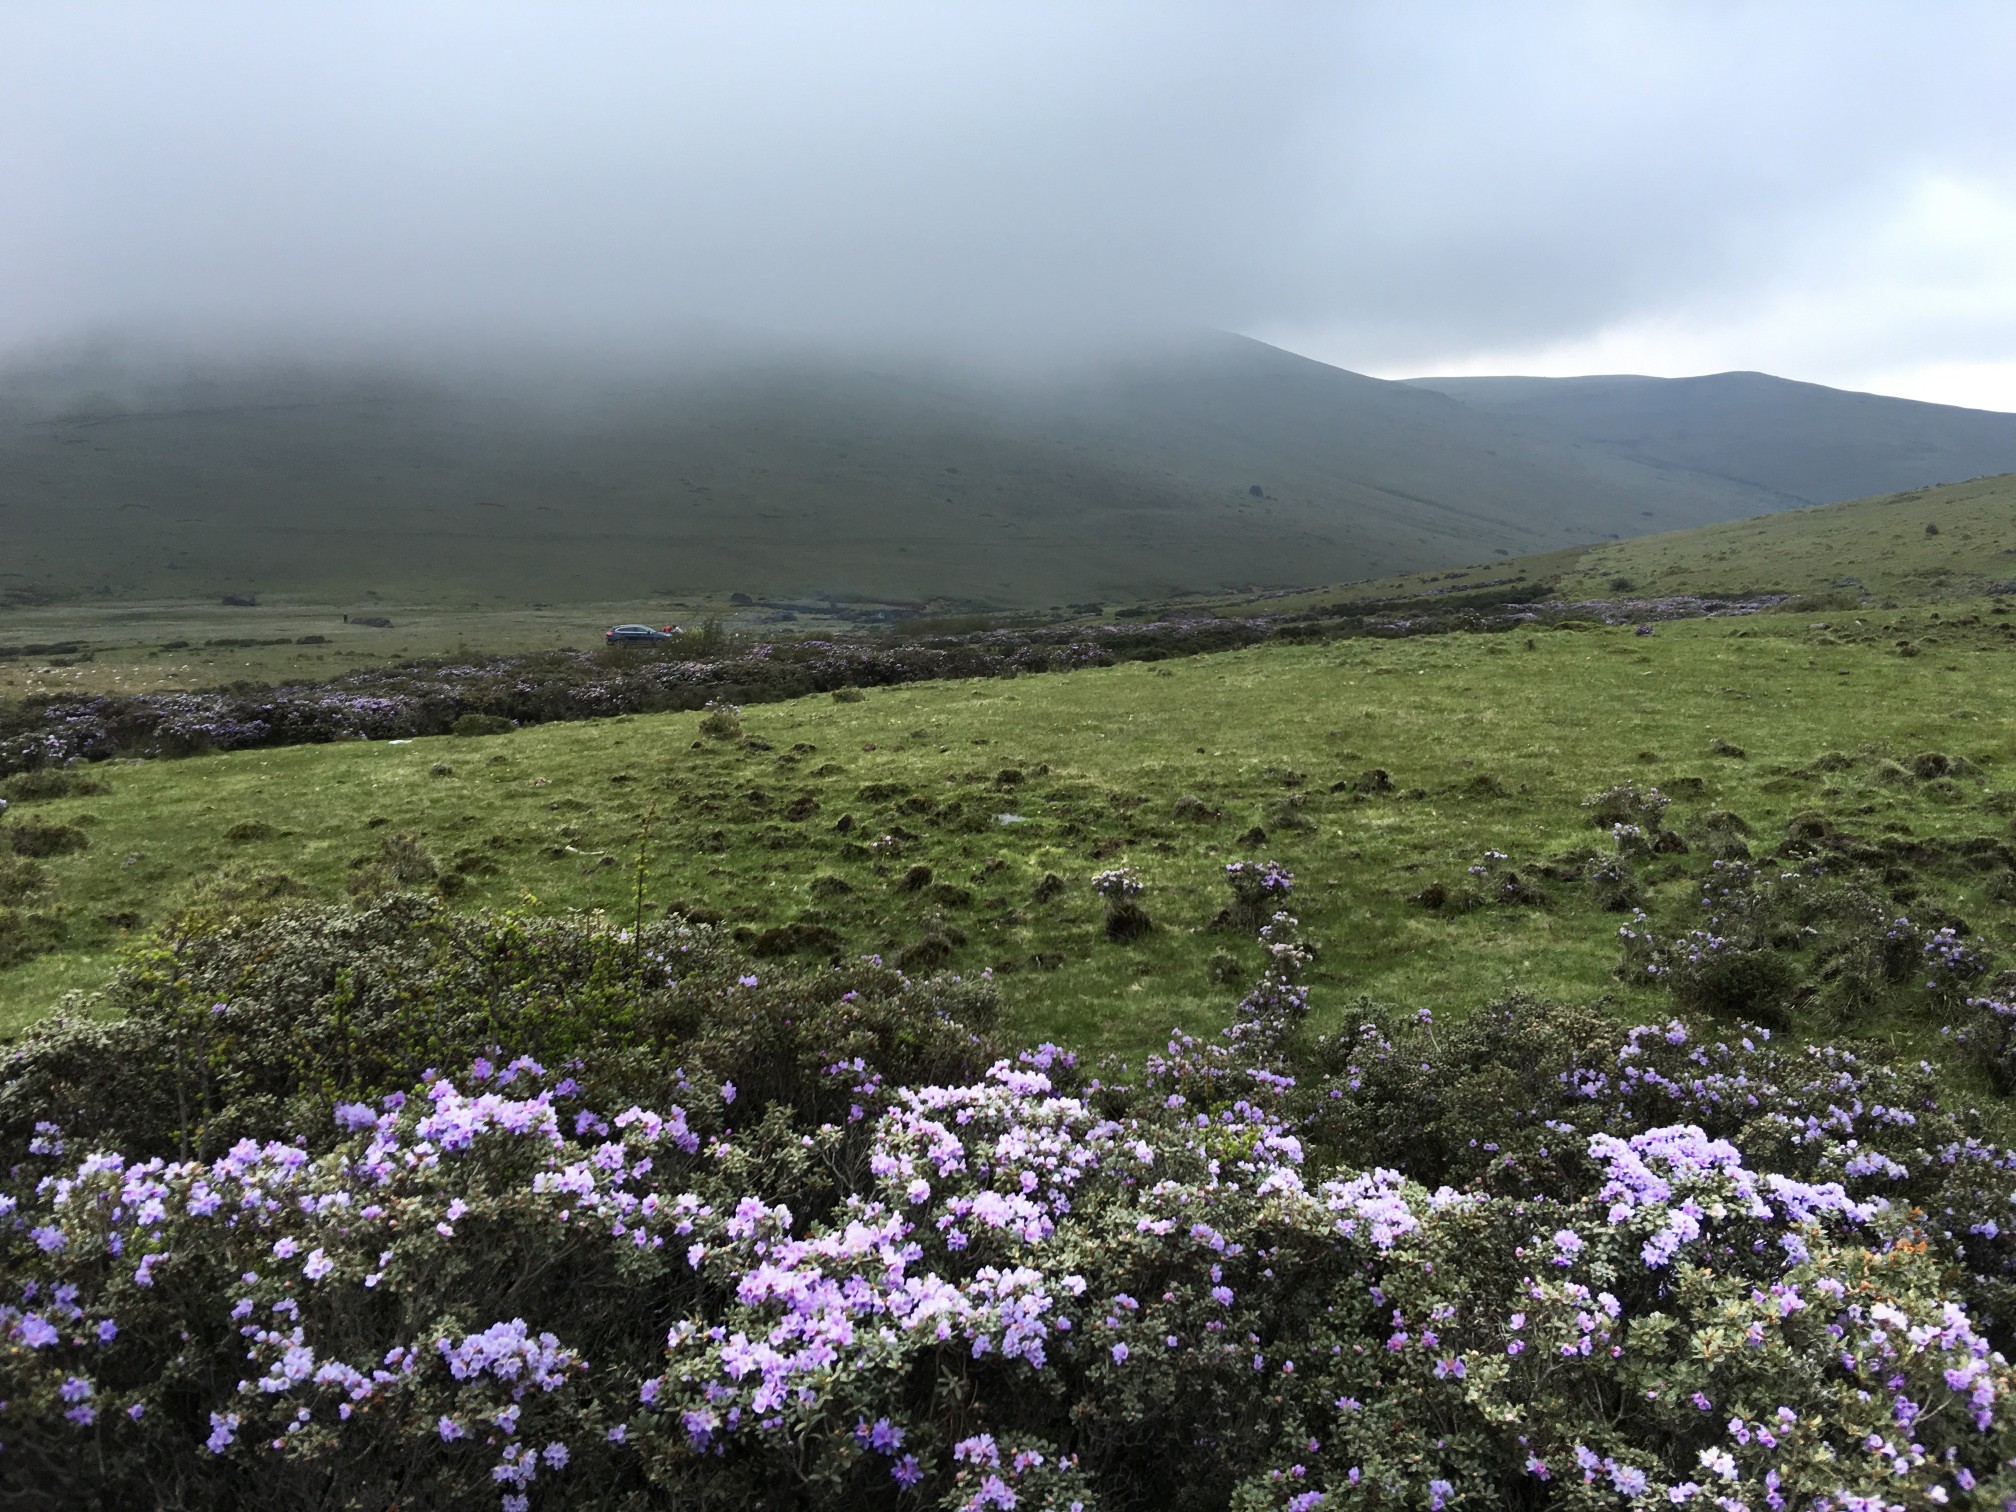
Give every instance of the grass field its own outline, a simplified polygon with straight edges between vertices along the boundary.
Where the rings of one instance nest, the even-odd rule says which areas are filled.
[[[638,619],[691,624],[718,616],[733,631],[763,637],[859,629],[861,615],[897,606],[870,602],[798,607],[786,623],[771,604],[733,604],[727,594],[668,595],[533,607],[500,607],[447,592],[425,599],[368,601],[354,612],[391,619],[391,630],[349,625],[329,604],[282,597],[248,608],[223,607],[215,600],[92,601],[0,609],[0,652],[28,645],[75,646],[75,651],[0,654],[0,699],[37,693],[126,692],[319,678],[414,657],[596,645],[606,624]],[[1482,589],[1577,599],[1781,591],[1838,608],[1864,599],[1917,604],[1972,598],[2016,577],[2016,474],[1933,489],[1794,511],[1669,534],[1324,587],[1202,595],[1156,601],[1156,612],[1248,616],[1371,599],[1422,598],[1431,609],[1444,598]]]
[[[1607,846],[1581,802],[1625,779],[1683,792],[1674,817],[1712,807],[1737,812],[1768,849],[1794,814],[1816,809],[1858,834],[2006,836],[1997,796],[2016,770],[2016,659],[2007,620],[1987,605],[1669,623],[1647,638],[1623,628],[1280,647],[1007,681],[924,685],[748,709],[739,740],[702,737],[697,713],[542,727],[494,737],[294,748],[93,769],[109,793],[17,805],[9,821],[73,825],[89,847],[38,862],[45,884],[17,907],[60,935],[55,948],[0,971],[1,1022],[15,1029],[106,974],[122,941],[200,897],[335,896],[391,835],[412,835],[460,903],[632,913],[645,816],[650,814],[645,906],[679,902],[755,931],[802,922],[809,947],[898,953],[1001,973],[1013,1029],[1096,1047],[1141,1049],[1168,1030],[1216,1025],[1259,960],[1257,945],[1205,926],[1228,899],[1220,868],[1235,857],[1275,857],[1297,873],[1296,908],[1322,949],[1315,978],[1318,1015],[1336,1020],[1359,993],[1447,1011],[1520,987],[1652,1015],[1661,996],[1614,980],[1618,922],[1578,885],[1549,885],[1546,907],[1433,913],[1407,901],[1432,881],[1454,886],[1487,849],[1524,868]],[[1106,942],[1090,875],[1125,862],[1142,874],[1157,932],[1133,946]],[[2016,917],[1985,874],[1918,879],[1992,943],[2016,942]],[[1958,781],[1901,783],[1878,761],[1931,750],[1965,757],[1973,773]],[[1653,872],[1655,908],[1678,909],[1709,863],[1693,855],[1665,858]],[[1392,791],[1353,792],[1370,768],[1389,772]],[[1216,951],[1236,957],[1229,988],[1211,976]]]

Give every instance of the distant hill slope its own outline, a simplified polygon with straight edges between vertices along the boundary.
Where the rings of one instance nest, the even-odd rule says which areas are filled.
[[[1928,602],[2016,590],[2016,472],[1946,486],[1779,512],[1771,515],[1454,569],[1397,575],[1373,582],[1225,603],[1226,612],[1250,612],[1249,605],[1292,610],[1343,599],[1444,599],[1480,592],[1585,600],[1694,595],[1741,596],[1775,592],[1839,599],[1844,607],[1859,600]]]
[[[332,364],[222,368],[77,356],[0,374],[0,604],[97,592],[115,599],[253,592],[338,603],[371,591],[437,602],[593,602],[662,591],[953,597],[1009,605],[1346,580],[1756,514],[1794,502],[1763,487],[1648,467],[1600,446],[1556,438],[1419,387],[1367,378],[1228,335],[1200,339],[1094,370],[985,378],[947,368],[779,355],[720,363],[688,375],[502,362],[485,371],[363,369]]]
[[[1879,599],[1918,600],[1968,596],[2016,585],[2016,473],[1957,484],[1779,513],[1768,517],[1720,524],[1679,533],[1604,544],[1577,555],[1559,581],[1564,596],[1614,597],[1610,583],[1628,578],[1636,594],[1741,593],[1764,590],[1816,593],[1835,588],[1862,590]]]
[[[1948,483],[2016,470],[2016,414],[1968,409],[1839,390],[1749,371],[1675,379],[1623,376],[1563,378],[1492,377],[1409,380],[1541,436],[1600,447],[1618,457],[1658,468],[1728,480],[1813,503],[1827,503]]]

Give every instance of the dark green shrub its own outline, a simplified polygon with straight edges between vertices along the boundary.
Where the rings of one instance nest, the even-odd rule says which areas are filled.
[[[1151,933],[1155,926],[1138,900],[1145,894],[1145,884],[1130,868],[1118,867],[1101,872],[1092,879],[1091,887],[1105,902],[1104,932],[1108,940],[1117,943],[1128,943]]]
[[[844,944],[843,937],[829,925],[814,920],[802,919],[764,930],[757,935],[751,947],[752,954],[766,959],[808,953],[837,957]]]
[[[17,965],[36,956],[58,949],[64,942],[67,931],[60,915],[46,910],[30,910],[0,903],[0,968]]]
[[[1584,799],[1582,806],[1588,813],[1588,824],[1606,829],[1621,825],[1636,826],[1649,836],[1662,830],[1670,799],[1656,787],[1641,788],[1637,783],[1627,781]]]
[[[426,886],[436,882],[441,870],[436,860],[413,834],[395,833],[382,839],[376,852],[353,859],[347,887],[352,897],[369,898],[386,893]]]
[[[1587,865],[1585,879],[1599,908],[1611,912],[1626,912],[1638,908],[1644,900],[1634,874],[1621,857],[1597,857]]]
[[[4,841],[16,856],[44,858],[81,851],[89,846],[89,839],[84,830],[77,826],[28,820],[19,820],[0,827],[0,841]]]
[[[1752,833],[1751,828],[1739,815],[1725,810],[1713,809],[1694,815],[1683,830],[1694,849],[1703,852],[1714,860],[1748,861],[1751,851],[1743,837]]]
[[[1985,969],[1985,956],[1957,929],[1895,917],[1889,904],[1853,872],[1841,872],[1829,856],[1795,871],[1762,872],[1740,862],[1717,862],[1685,920],[1685,932],[1661,939],[1641,913],[1622,933],[1625,949],[1620,975],[1666,984],[1682,1007],[1727,1017],[1733,1015],[1783,1027],[1793,1000],[1821,1024],[1842,1024],[1902,991],[1924,992],[1940,1003],[1957,1001]]]
[[[46,872],[30,858],[17,856],[5,851],[0,851],[0,905],[17,904],[46,884]]]
[[[718,740],[729,740],[741,738],[742,728],[737,711],[730,707],[716,707],[699,722],[699,733],[705,737]]]
[[[109,783],[72,767],[46,767],[35,770],[20,772],[0,782],[0,797],[12,802],[27,802],[74,797],[105,795],[111,791]]]
[[[451,734],[458,737],[483,737],[510,733],[516,726],[512,720],[496,715],[471,712],[462,715],[456,719],[450,730]]]
[[[1720,1018],[1746,1020],[1777,1028],[1789,1027],[1790,1015],[1787,1000],[1801,975],[1796,964],[1775,950],[1724,948],[1703,951],[1675,970],[1669,981],[1677,1004],[1685,1011],[1703,1012]]]

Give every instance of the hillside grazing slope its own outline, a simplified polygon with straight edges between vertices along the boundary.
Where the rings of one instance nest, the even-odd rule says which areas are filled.
[[[2016,473],[1953,485],[1809,508],[1596,547],[1577,555],[1560,577],[1560,592],[1569,596],[1615,596],[1609,585],[1619,577],[1630,580],[1635,595],[1780,591],[1808,594],[1838,589],[1903,600],[1943,599],[2007,590],[2016,580]]]
[[[1794,502],[1750,485],[1665,474],[1591,446],[1543,438],[1434,392],[1360,376],[1234,337],[1214,336],[1106,367],[984,377],[947,368],[790,355],[736,358],[686,370],[494,363],[489,370],[252,365],[202,368],[79,356],[0,374],[0,601],[28,604],[78,596],[202,598],[230,590],[347,603],[368,592],[446,603],[605,602],[629,594],[739,590],[770,595],[858,594],[1037,605],[1249,585],[1347,580],[1754,514]]]
[[[1675,379],[1636,376],[1429,378],[1411,380],[1416,386],[1440,392],[1539,436],[1600,448],[1617,457],[1678,475],[1718,478],[1785,495],[1803,503],[1828,503],[1949,483],[2016,470],[2016,415],[1844,391],[1751,371]]]

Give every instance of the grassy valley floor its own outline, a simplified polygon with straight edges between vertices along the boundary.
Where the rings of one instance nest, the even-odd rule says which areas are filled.
[[[909,964],[1002,975],[1011,1032],[1095,1049],[1144,1050],[1174,1026],[1213,1029],[1260,962],[1256,943],[1208,925],[1229,898],[1221,867],[1235,858],[1277,858],[1296,872],[1295,909],[1322,950],[1312,979],[1318,1019],[1339,1021],[1358,995],[1459,1012],[1516,987],[1649,1017],[1665,1009],[1663,993],[1617,980],[1619,922],[1581,881],[1559,880],[1611,846],[1583,800],[1619,782],[1655,783],[1675,797],[1674,828],[1711,809],[1741,816],[1761,857],[1806,810],[1855,835],[1932,841],[2006,838],[2016,786],[2016,633],[1987,605],[1667,623],[1647,637],[1627,627],[1280,647],[1003,681],[930,684],[748,709],[738,738],[704,736],[699,713],[541,727],[493,737],[305,747],[90,769],[107,793],[16,803],[6,823],[52,854],[13,863],[15,963],[0,972],[0,1024],[12,1032],[105,978],[122,944],[193,901],[321,896],[400,881],[447,890],[457,903],[634,915],[641,848],[646,909],[715,912],[764,951],[909,953]],[[2016,940],[2015,892],[1992,860],[1889,877],[1900,905],[1936,902],[1995,946]],[[1487,850],[1537,882],[1545,901],[1458,913],[1409,901],[1436,883],[1457,892]],[[1134,945],[1108,943],[1090,876],[1123,863],[1140,873],[1156,931]],[[1653,914],[1681,915],[1710,864],[1700,852],[1656,858],[1643,872]],[[1957,775],[1919,777],[1894,764],[1931,751],[1964,759]],[[1850,1027],[1916,1041],[1932,1026],[1890,1018]]]

